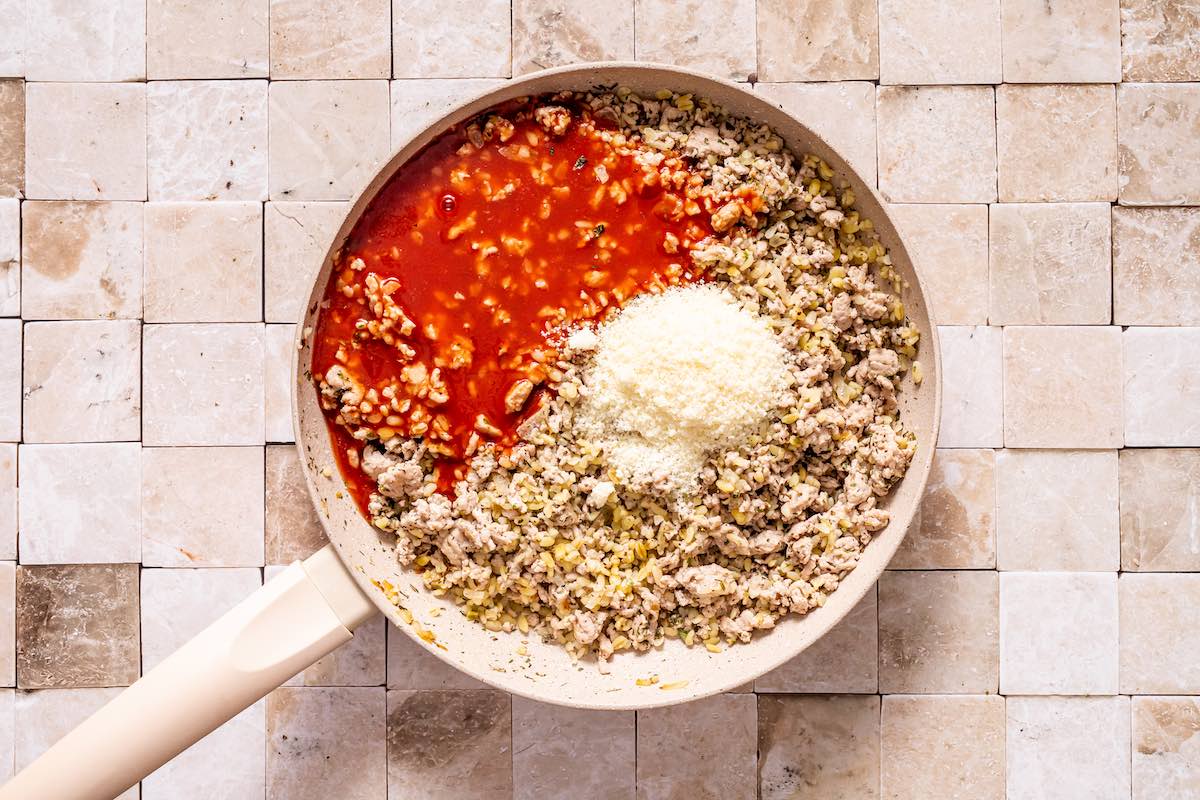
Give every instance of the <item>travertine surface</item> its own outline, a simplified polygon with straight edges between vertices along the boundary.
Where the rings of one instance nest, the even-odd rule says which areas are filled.
[[[1116,650],[1118,631],[1117,579],[1114,573],[1084,572],[1002,572],[1000,576],[1000,691],[1005,694],[1115,694],[1117,690],[1118,661]]]
[[[24,319],[85,319],[140,318],[143,306],[143,204],[130,202],[28,201],[22,205],[20,261],[23,267],[23,279],[19,285],[20,311]]]
[[[1113,322],[1122,325],[1200,325],[1200,208],[1139,208],[1115,207],[1112,212],[1113,300]]]
[[[1119,366],[1122,362],[1122,336],[1119,328],[1076,326],[1011,326],[1004,329],[1004,443],[1010,447],[1084,448],[1113,448],[1122,445],[1122,407]]]
[[[800,696],[772,695],[759,698],[759,797],[763,800],[780,800],[808,796],[827,798],[872,800],[879,797],[880,745],[880,702],[877,696]]]
[[[993,87],[879,87],[877,100],[879,188],[885,199],[891,202],[990,202],[996,199],[995,97]]]
[[[24,564],[136,563],[141,557],[140,518],[141,451],[136,442],[126,443],[22,445],[18,453],[20,476],[19,496],[20,560]]]
[[[1094,800],[1125,800],[1130,797],[1130,758],[1129,697],[1014,697],[1007,700],[1007,727],[1006,754],[1008,769],[1007,800],[1074,800],[1079,797]]]
[[[513,797],[519,800],[549,800],[579,797],[603,797],[615,800],[632,800],[635,796],[635,711],[595,712],[550,705],[512,697]]]
[[[1125,441],[1131,447],[1170,446],[1200,446],[1200,383],[1194,379],[1200,368],[1200,328],[1182,328],[1127,328],[1122,335],[1124,350],[1124,375]]]
[[[1197,693],[1196,687],[1200,679],[1200,642],[1194,634],[1200,627],[1200,574],[1182,573],[1135,574],[1126,572],[1119,580],[1121,625],[1120,656],[1120,691],[1129,694],[1172,694]]]
[[[811,0],[760,0],[757,4],[758,76],[762,81],[826,81],[856,79],[873,80],[879,78],[879,24],[877,3],[866,0],[855,0],[834,4]]]
[[[1200,571],[1200,450],[1181,448],[1164,449],[1134,449],[1123,451],[1119,460],[1121,569],[1128,571]]]
[[[148,192],[150,200],[266,200],[267,191],[267,81],[221,80],[217,81],[165,81],[149,83],[147,95]]]
[[[261,319],[263,268],[262,205],[256,202],[150,202],[145,205],[145,322],[249,322]]]
[[[1200,84],[1123,84],[1117,88],[1119,159],[1119,195],[1121,203],[1132,205],[1200,205]]]
[[[879,11],[880,82],[884,84],[993,84],[1001,81],[1000,0],[969,0],[953,3],[930,3],[919,0],[880,0]]]
[[[1115,571],[1119,562],[1120,538],[1118,518],[1118,457],[1114,451],[1002,450],[996,455],[997,562],[1000,570],[1057,571]],[[1125,513],[1123,499],[1120,513]]]
[[[1111,314],[1111,249],[1110,206],[1105,203],[1002,203],[990,208],[990,323],[1008,325],[1069,324],[1106,324]]]
[[[1200,81],[1200,7],[1192,0],[1121,0],[1121,45],[1124,79],[1130,81]]]
[[[83,686],[126,683],[219,610],[326,541],[300,472],[288,411],[290,330],[350,200],[386,155],[455,104],[537,67],[608,58],[673,61],[743,80],[826,138],[870,185],[881,186],[921,275],[942,338],[944,413],[934,472],[920,515],[885,579],[828,635],[753,686],[667,715],[563,711],[492,693],[381,621],[142,782],[141,798],[537,798],[941,798],[1044,797],[1200,800],[1199,624],[1200,502],[1200,237],[1200,9],[1195,0],[834,0],[564,0],[452,2],[313,0],[0,0],[0,781],[117,691]],[[242,217],[198,229],[146,224],[164,204],[180,201],[208,220],[240,208]],[[99,358],[90,331],[122,331],[119,370]],[[133,390],[118,412],[93,402],[118,383]]]
[[[947,448],[982,447],[1001,447],[1004,443],[1003,390],[1002,356],[1003,350],[1003,333],[1001,328],[982,326],[972,327],[940,326],[939,330],[943,375],[942,418],[938,443]]]
[[[637,771],[639,800],[680,800],[697,797],[718,797],[730,800],[752,800],[756,794],[754,781],[757,719],[756,697],[751,694],[725,694],[681,705],[638,712],[637,740],[638,748]]]
[[[1134,800],[1149,800],[1153,798],[1166,797],[1194,800],[1200,787],[1195,778],[1200,769],[1200,701],[1192,697],[1135,697],[1132,701],[1132,786]]]
[[[1005,775],[1005,699],[997,696],[885,695],[882,702],[881,737],[882,746],[881,797],[887,800],[949,800],[956,798],[979,800],[1000,800],[1004,797]]]
[[[994,451],[987,449],[942,449],[937,452],[924,496],[915,519],[889,566],[900,569],[992,569],[996,561],[996,522],[997,494]]]
[[[140,345],[141,323],[136,320],[111,321],[31,322],[24,327],[23,437],[25,442],[137,441],[140,431]]]
[[[391,49],[390,32],[384,22],[389,16],[389,0],[270,0],[270,32],[271,78],[279,79],[389,78],[391,70]]]
[[[1077,85],[1004,85],[997,88],[998,193],[1000,201],[1110,201],[1116,199],[1118,190],[1116,101],[1113,87]],[[1069,130],[1076,157],[1063,158],[1061,135]]]
[[[264,562],[263,514],[264,506],[264,466],[261,447],[166,447],[143,449],[142,514],[142,562],[148,566],[173,567],[260,567]],[[218,482],[210,476],[222,476]]]
[[[988,322],[989,210],[985,204],[891,204],[890,211],[910,255],[921,275],[923,288],[935,313],[937,322],[942,325],[984,325]]]
[[[489,798],[510,796],[513,792],[511,699],[508,694],[490,689],[471,691],[432,691],[418,692],[401,690],[387,691],[387,779],[389,796],[428,800],[485,800]]]
[[[1004,62],[1003,79],[1015,83],[1062,83],[1113,82],[1120,80],[1121,72],[1119,0],[1006,0],[1002,4],[1002,49]]]

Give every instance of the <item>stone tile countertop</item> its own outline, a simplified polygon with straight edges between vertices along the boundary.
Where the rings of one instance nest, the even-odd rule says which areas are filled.
[[[438,663],[375,621],[348,647],[307,670],[126,793],[125,798],[284,798],[294,800],[799,798],[1184,800],[1200,798],[1200,228],[1200,6],[1193,0],[633,0],[37,0],[0,0],[0,688],[0,779],[29,762],[65,731],[286,564],[322,544],[291,445],[286,373],[299,293],[350,197],[399,141],[460,97],[535,69],[584,60],[641,59],[688,65],[746,83],[830,138],[891,204],[934,296],[944,347],[945,417],[930,487],[910,537],[877,587],[839,627],[797,659],[742,690],[677,708],[596,714],[540,705],[492,690]]]

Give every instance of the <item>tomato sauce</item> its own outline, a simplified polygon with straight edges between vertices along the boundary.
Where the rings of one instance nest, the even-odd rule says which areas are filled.
[[[557,136],[532,117],[536,100],[509,110],[489,130],[486,115],[472,125],[450,129],[413,158],[378,193],[352,231],[328,284],[314,337],[313,370],[317,381],[339,362],[366,387],[394,386],[406,392],[406,367],[421,363],[425,375],[438,369],[438,404],[425,399],[424,419],[433,419],[425,440],[437,443],[439,488],[449,493],[480,441],[512,446],[517,428],[555,384],[553,333],[565,326],[599,319],[637,294],[696,279],[686,250],[711,232],[707,215],[686,200],[687,190],[696,186],[679,163],[672,176],[663,166],[649,167],[629,156],[628,145],[576,108],[569,129]],[[373,319],[368,276],[390,288],[389,296],[413,325],[399,346],[364,332],[364,320]],[[347,461],[347,450],[362,450],[334,411],[326,411],[344,474],[361,506],[375,486]],[[367,423],[382,435],[417,435],[412,416],[392,408],[382,423]],[[517,381],[528,380],[535,387],[518,412],[505,400]],[[404,395],[419,407],[421,397]]]

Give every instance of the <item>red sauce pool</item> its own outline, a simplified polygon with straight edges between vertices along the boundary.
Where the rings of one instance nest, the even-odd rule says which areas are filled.
[[[371,316],[361,287],[368,274],[400,283],[391,296],[417,327],[404,341],[429,368],[469,351],[470,365],[440,370],[449,399],[433,410],[449,423],[438,468],[439,486],[448,493],[462,474],[477,416],[482,414],[501,432],[488,439],[503,447],[513,444],[517,425],[535,409],[546,386],[540,384],[519,415],[506,412],[505,396],[513,383],[534,373],[542,375],[533,354],[542,350],[552,364],[554,351],[546,336],[555,326],[598,319],[636,294],[693,279],[687,247],[710,233],[705,212],[682,213],[683,188],[664,188],[660,180],[597,135],[598,126],[579,124],[579,111],[564,136],[552,136],[529,115],[537,101],[504,114],[513,124],[512,136],[494,136],[479,149],[468,144],[468,130],[461,126],[446,132],[408,162],[378,193],[352,231],[325,293],[314,336],[313,373],[317,381],[339,360],[367,388],[399,382],[406,361],[396,348],[379,339],[356,334],[360,319]],[[363,447],[327,412],[343,474],[362,508],[374,484],[349,464],[346,451]],[[680,242],[675,253],[663,245],[669,234]],[[356,257],[366,268],[348,269]]]

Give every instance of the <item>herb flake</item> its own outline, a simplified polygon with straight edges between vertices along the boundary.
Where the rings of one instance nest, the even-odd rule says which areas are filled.
[[[577,171],[583,168],[587,163],[587,158],[581,154],[574,163],[572,169]]]

